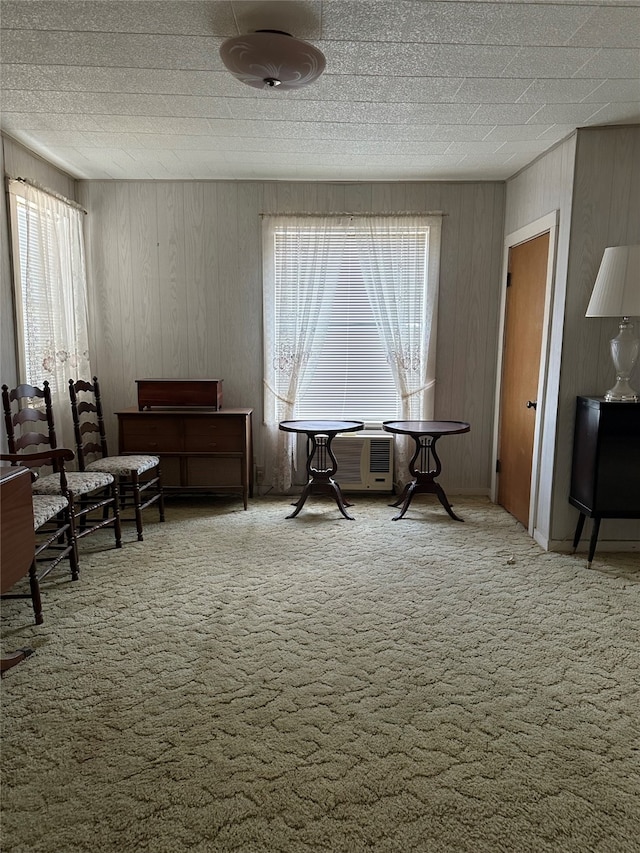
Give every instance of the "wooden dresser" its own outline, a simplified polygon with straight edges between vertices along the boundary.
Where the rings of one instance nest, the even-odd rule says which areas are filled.
[[[245,510],[253,489],[252,408],[226,408],[221,410],[203,407],[183,407],[144,409],[133,407],[117,412],[119,435],[119,450],[120,454],[149,453],[160,456],[163,485],[166,491],[224,493],[242,493]]]

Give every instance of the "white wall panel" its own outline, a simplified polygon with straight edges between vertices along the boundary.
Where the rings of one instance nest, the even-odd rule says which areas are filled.
[[[110,411],[135,402],[134,379],[149,376],[185,377],[210,376],[223,379],[226,404],[254,407],[257,463],[261,460],[262,378],[261,213],[444,211],[439,324],[438,329],[436,415],[472,422],[472,433],[440,443],[445,467],[442,485],[451,490],[485,491],[489,489],[492,422],[504,188],[500,183],[335,184],[292,182],[197,182],[151,183],[94,181],[82,183],[82,202],[88,207],[91,284],[96,306],[96,360],[104,387],[109,389],[107,407]],[[115,419],[109,418],[111,441],[115,441]]]
[[[553,212],[558,210],[558,234],[555,263],[555,275],[549,335],[547,398],[543,409],[544,420],[541,426],[541,451],[537,510],[536,535],[542,541],[550,541],[553,513],[553,490],[556,449],[560,371],[562,364],[567,261],[571,227],[571,215],[576,139],[575,134],[507,183],[505,210],[505,235],[511,234]]]
[[[7,175],[13,178],[22,177],[62,195],[71,200],[77,200],[76,195],[77,181],[72,177],[24,147],[9,137],[2,136],[4,152],[4,169]]]
[[[554,210],[560,211],[549,349],[549,365],[545,421],[543,425],[538,535],[553,547],[565,547],[571,542],[578,512],[568,504],[576,401],[578,395],[601,395],[614,382],[607,342],[616,332],[616,321],[592,320],[584,316],[605,246],[640,242],[640,127],[610,127],[581,129],[507,183],[505,210],[505,234],[512,233]],[[632,520],[603,520],[600,534],[601,547],[606,547],[607,540],[637,542],[640,538],[640,524]]]
[[[585,129],[578,132],[571,237],[569,252],[558,428],[558,453],[554,481],[554,507],[553,538],[561,541],[572,537],[577,512],[566,503],[570,480],[576,395],[601,396],[616,382],[608,341],[617,334],[619,320],[611,319],[584,318],[604,249],[608,246],[640,244],[640,126]],[[603,548],[607,541],[640,540],[640,520],[603,520],[598,538]],[[637,389],[640,385],[640,365],[637,366],[632,383]]]
[[[255,411],[257,462],[262,465],[261,213],[444,211],[438,330],[436,417],[469,420],[473,431],[440,444],[444,465],[442,483],[449,491],[480,491],[489,489],[503,234],[511,233],[556,209],[560,213],[549,351],[548,405],[543,429],[542,456],[548,475],[541,479],[540,505],[546,505],[545,537],[560,544],[572,536],[576,516],[567,499],[576,394],[602,393],[612,379],[607,342],[615,332],[615,321],[585,320],[584,312],[604,246],[640,241],[640,127],[582,129],[506,183],[490,183],[150,182],[76,181],[9,139],[3,139],[6,173],[26,177],[80,202],[88,209],[87,226],[93,366],[101,381],[109,413],[135,402],[135,379],[147,376],[213,376],[224,379],[227,405],[251,405]],[[2,233],[3,314],[2,323],[2,382],[15,383],[14,343],[7,312],[8,247],[6,225]],[[633,521],[604,521],[600,539],[640,539],[640,525]],[[115,417],[108,417],[111,446],[116,444]]]

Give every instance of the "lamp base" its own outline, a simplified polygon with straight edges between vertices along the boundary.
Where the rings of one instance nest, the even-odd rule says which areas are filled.
[[[605,401],[622,402],[640,402],[640,395],[630,385],[629,380],[640,351],[640,341],[636,335],[633,322],[631,322],[629,317],[624,317],[619,326],[619,334],[610,341],[612,359],[616,370],[616,385],[605,393]]]
[[[640,402],[640,395],[626,382],[622,382],[618,381],[614,387],[608,391],[604,396],[605,401],[612,402]]]

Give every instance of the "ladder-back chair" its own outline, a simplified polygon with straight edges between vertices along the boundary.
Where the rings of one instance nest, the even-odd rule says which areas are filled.
[[[133,506],[134,519],[121,517],[122,521],[135,521],[138,541],[143,541],[143,526],[142,511],[154,503],[158,504],[159,520],[164,522],[164,502],[159,457],[146,454],[124,455],[110,455],[108,449],[99,382],[94,375],[93,382],[68,380],[74,429],[78,466],[81,471],[109,473],[118,479],[122,510]]]
[[[56,494],[32,494],[33,524],[35,535],[35,550],[29,572],[30,595],[34,611],[36,624],[41,624],[43,620],[39,583],[66,557],[69,561],[72,580],[77,580],[79,574],[74,524],[69,499],[64,462],[72,460],[75,454],[69,449],[62,448],[41,452],[25,454],[0,454],[0,461],[16,466],[39,469],[45,466],[57,467],[60,492]],[[2,598],[22,598],[27,596],[20,593],[9,592],[2,595]],[[38,475],[32,469],[31,474],[32,480],[36,480]]]
[[[42,388],[25,384],[10,390],[6,385],[2,385],[2,399],[9,452],[13,454],[25,453],[43,448],[43,452],[57,449],[57,443],[49,383],[45,379]],[[76,540],[92,534],[105,527],[111,527],[114,532],[116,548],[121,548],[122,542],[118,485],[112,474],[97,472],[67,471],[66,476],[67,494],[71,508]],[[54,474],[39,477],[33,485],[34,495],[60,495],[60,460],[54,459]]]

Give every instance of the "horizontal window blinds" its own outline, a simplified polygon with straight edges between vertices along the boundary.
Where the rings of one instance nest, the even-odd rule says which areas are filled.
[[[51,214],[38,211],[35,205],[20,197],[15,199],[19,250],[20,289],[19,302],[21,306],[24,368],[24,377],[29,384],[40,385],[44,376],[49,379],[53,391],[56,385],[54,376],[43,372],[51,355],[53,342],[50,332],[51,325],[58,328],[64,324],[60,301],[49,299],[46,271],[54,268],[59,264],[56,255],[51,249],[55,241]]]
[[[428,226],[407,228],[401,224],[374,234],[356,227],[315,230],[311,227],[302,227],[296,233],[275,229],[274,246],[277,328],[278,342],[294,341],[303,309],[300,280],[318,272],[312,268],[318,257],[324,258],[324,273],[333,293],[325,308],[328,316],[316,319],[327,326],[317,352],[312,353],[315,367],[311,381],[295,403],[295,418],[320,417],[358,419],[372,425],[401,415],[400,391],[392,369],[392,357],[376,311],[376,297],[366,273],[372,268],[384,278],[388,301],[405,338],[420,340],[425,316],[428,262]],[[278,393],[286,398],[288,377],[284,370],[279,377]],[[422,381],[418,370],[408,393],[418,389]]]

